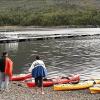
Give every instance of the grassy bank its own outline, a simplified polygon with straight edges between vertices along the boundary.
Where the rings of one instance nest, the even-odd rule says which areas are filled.
[[[18,9],[20,10],[16,9],[9,9],[8,11],[0,12],[0,24],[1,26],[10,25],[28,26],[32,26],[30,25],[37,26],[53,26],[68,25],[93,25],[97,26],[95,25],[100,25],[100,11],[92,10],[94,9],[90,10],[80,11],[76,10],[78,11],[72,10],[60,10],[54,11],[56,10],[49,11],[49,10],[45,12],[46,11],[36,12],[25,11]]]
[[[72,26],[70,25],[93,25],[95,26],[100,25],[100,12],[98,3],[100,3],[100,1],[94,0],[89,1],[83,0],[48,0],[13,0],[0,0],[0,24],[1,26],[10,25],[27,26],[60,26],[64,25],[64,26],[68,25]]]

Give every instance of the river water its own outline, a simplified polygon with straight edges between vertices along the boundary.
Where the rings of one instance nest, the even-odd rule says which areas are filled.
[[[38,54],[40,55],[42,59],[45,63],[48,70],[48,76],[52,77],[53,76],[60,76],[72,74],[80,74],[81,78],[83,79],[87,79],[96,78],[96,79],[100,78],[100,36],[84,36],[86,37],[82,37],[64,38],[54,39],[36,40],[30,41],[20,42],[4,43],[0,44],[0,53],[1,53],[5,50],[9,52],[9,56],[11,57],[14,62],[14,68],[13,73],[15,74],[19,74],[28,73],[28,70],[31,64],[35,59],[35,55]]]

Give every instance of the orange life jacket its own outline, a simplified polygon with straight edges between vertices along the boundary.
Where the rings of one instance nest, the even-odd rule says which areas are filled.
[[[5,60],[5,74],[9,75],[11,78],[12,76],[13,64],[13,62],[7,57]]]

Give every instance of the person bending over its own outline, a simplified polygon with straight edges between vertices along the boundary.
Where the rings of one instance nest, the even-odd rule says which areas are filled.
[[[43,77],[46,77],[47,75],[47,70],[43,61],[41,59],[40,61],[40,56],[37,55],[35,59],[36,59],[32,64],[30,68],[29,67],[29,72],[33,73],[32,74],[32,77],[35,78],[36,91],[37,91],[37,87],[41,88],[41,94],[44,94],[43,85]]]

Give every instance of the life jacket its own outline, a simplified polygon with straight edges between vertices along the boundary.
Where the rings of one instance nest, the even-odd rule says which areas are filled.
[[[7,57],[5,60],[5,74],[9,75],[11,79],[12,75],[13,66],[13,62]]]

